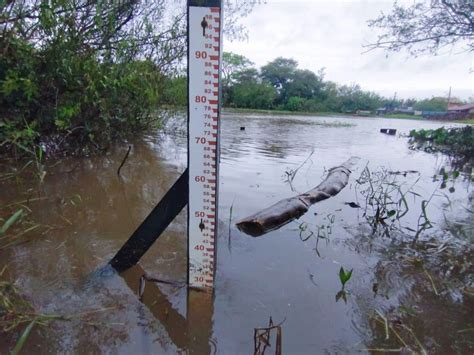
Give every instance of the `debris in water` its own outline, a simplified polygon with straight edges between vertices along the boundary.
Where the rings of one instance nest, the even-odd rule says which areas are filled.
[[[361,207],[358,203],[352,202],[346,202],[343,204],[347,205],[352,208],[361,208]]]
[[[397,130],[395,129],[380,129],[380,133],[382,133],[390,135],[395,135]]]
[[[256,237],[277,229],[306,213],[311,205],[336,195],[347,185],[351,171],[350,169],[359,161],[359,157],[352,157],[341,165],[330,169],[328,174],[325,179],[319,185],[305,193],[289,198],[281,200],[273,205],[235,223],[237,228],[247,234]]]
[[[271,347],[271,341],[270,337],[272,329],[276,329],[277,335],[276,333],[275,351],[275,355],[282,355],[282,332],[281,325],[285,322],[286,318],[283,321],[276,325],[274,325],[271,315],[270,317],[268,327],[258,328],[254,328],[254,355],[264,355],[267,347]]]

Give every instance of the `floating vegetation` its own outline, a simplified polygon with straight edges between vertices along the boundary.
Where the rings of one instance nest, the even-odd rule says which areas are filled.
[[[376,309],[374,313],[373,322],[375,323],[373,328],[381,327],[384,341],[397,344],[400,348],[382,348],[376,349],[372,348],[364,350],[370,351],[385,352],[398,352],[402,353],[404,352],[427,355],[428,353],[414,331],[401,320],[401,318],[394,315],[386,315],[381,311]]]
[[[372,171],[366,166],[357,180],[355,188],[357,196],[362,196],[363,200],[362,206],[363,212],[363,216],[372,228],[372,235],[380,235],[389,237],[392,231],[398,231],[404,233],[407,231],[414,232],[415,240],[425,230],[432,228],[432,224],[427,213],[427,208],[433,197],[437,191],[437,188],[429,198],[421,200],[421,210],[417,224],[416,229],[402,225],[401,220],[410,212],[410,206],[407,197],[411,194],[415,199],[423,197],[413,190],[420,178],[418,177],[410,186],[397,180],[397,175],[390,172],[383,168]]]
[[[88,321],[88,317],[99,312],[103,312],[115,309],[115,307],[108,308],[104,308],[66,315],[54,314],[44,314],[37,311],[34,307],[13,283],[9,281],[3,280],[8,264],[0,272],[0,337],[22,329],[22,333],[10,353],[14,355],[20,353],[26,343],[31,332],[35,326],[47,326],[52,321],[71,321],[76,319],[81,321],[85,324],[95,326],[103,324],[100,323]]]
[[[24,207],[18,209],[14,212],[9,212],[9,208],[7,210],[7,214],[5,218],[0,217],[0,250],[19,244],[25,241],[25,237],[31,232],[40,229],[42,226],[43,233],[51,229],[51,226],[43,225],[35,222],[29,219],[28,216],[31,211],[26,205],[19,204]],[[9,205],[7,207],[12,207],[16,205]]]
[[[356,124],[352,123],[337,121],[332,121],[334,122],[328,121],[313,121],[312,124],[318,126],[335,128],[352,127],[356,126]]]
[[[410,140],[413,148],[423,150],[427,152],[440,152],[454,156],[459,157],[458,165],[467,163],[473,159],[474,155],[474,128],[471,124],[461,128],[446,128],[442,127],[437,129],[431,130],[419,129],[421,130],[411,130],[409,134]]]
[[[341,283],[341,289],[336,295],[336,302],[337,302],[341,299],[343,299],[346,304],[347,302],[347,296],[349,293],[349,291],[345,289],[345,286],[347,282],[351,279],[352,275],[353,269],[349,270],[343,270],[345,269],[341,266],[340,270],[339,271],[339,279]]]
[[[62,319],[63,317],[56,315],[48,315],[36,313],[31,303],[26,300],[20,293],[16,286],[7,281],[0,281],[0,335],[11,332],[24,325],[27,324],[27,325],[12,351],[11,354],[18,354],[25,344],[31,331],[36,324],[41,325],[47,325],[48,321]],[[0,278],[2,277],[8,267],[6,265],[0,272]]]
[[[341,266],[339,273],[339,277],[342,287],[342,289],[345,289],[345,284],[351,279],[353,270],[352,268],[350,271],[343,270],[345,269]]]

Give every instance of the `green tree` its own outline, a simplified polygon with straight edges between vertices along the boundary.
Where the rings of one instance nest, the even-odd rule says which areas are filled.
[[[236,84],[237,78],[241,75],[240,73],[245,71],[249,69],[253,64],[250,60],[245,57],[241,55],[235,54],[231,52],[224,52],[222,60],[222,93],[224,105],[228,105],[231,101],[232,89],[232,85]]]
[[[447,110],[447,100],[446,98],[436,97],[432,97],[434,98],[417,101],[414,107],[415,110],[424,111],[426,111],[443,112]]]
[[[303,108],[306,100],[304,98],[296,96],[291,96],[293,97],[290,97],[285,105],[285,109],[291,111],[301,111]]]
[[[338,87],[337,92],[337,110],[341,112],[355,112],[358,110],[375,110],[381,104],[382,98],[378,95],[374,93],[365,91],[362,90],[359,85],[353,84],[349,86],[345,85]]]
[[[293,72],[290,80],[286,83],[285,93],[284,91],[285,98],[298,97],[308,99],[313,99],[317,98],[321,99],[323,92],[323,83],[322,78],[318,77],[315,73],[309,70],[302,70],[298,69]]]
[[[273,87],[267,83],[263,82],[246,82],[244,83],[235,85],[233,88],[233,104],[237,107],[245,108],[266,109],[272,109],[276,97],[276,93]]]
[[[295,60],[279,57],[261,68],[261,76],[263,80],[267,81],[277,90],[278,94],[278,101],[281,105],[285,100],[287,98],[286,94],[288,85],[292,79],[297,68],[298,63]]]
[[[237,54],[230,52],[224,52],[222,59],[222,81],[223,85],[229,86],[235,82],[235,76],[240,72],[247,69],[253,65],[253,64],[249,59],[242,55]]]
[[[163,92],[161,100],[162,103],[174,106],[183,107],[187,106],[187,77],[183,75],[179,75],[175,77],[169,77],[165,79],[164,84]]]

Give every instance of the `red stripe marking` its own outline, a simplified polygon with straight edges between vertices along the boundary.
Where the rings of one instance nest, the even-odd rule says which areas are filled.
[[[212,109],[213,112],[216,113],[219,111],[216,109]]]
[[[209,100],[209,104],[214,105],[216,105],[218,102],[218,100]]]
[[[214,41],[219,42],[219,37],[213,37]]]
[[[211,7],[210,9],[211,13],[218,13],[220,9],[219,7]]]
[[[215,139],[217,136],[217,134],[212,133],[212,135]]]
[[[216,168],[216,165],[212,165],[211,163],[211,167],[213,168]]]
[[[215,141],[208,141],[208,144],[211,145],[215,145],[218,143]]]
[[[214,30],[215,32],[219,32],[220,28],[219,27],[215,27]]]
[[[213,83],[214,88],[215,87],[218,87],[220,85],[217,83]]]
[[[217,61],[218,61],[219,57],[218,55],[210,55],[209,58],[210,56],[210,60]]]
[[[214,17],[214,21],[218,23],[220,22],[220,18],[218,17]]]
[[[215,183],[216,181],[216,179],[208,179],[207,181],[210,183]]]
[[[210,207],[211,211],[215,212],[215,208],[211,208]]]
[[[209,252],[213,252],[214,250],[214,248],[207,248],[205,249]]]
[[[215,218],[215,215],[207,215],[208,218]]]
[[[213,46],[213,47],[215,51],[219,51],[219,46]]]
[[[215,130],[219,129],[218,128],[218,126],[216,125],[212,125],[212,128]],[[216,117],[216,119],[217,119],[217,118]]]
[[[219,75],[220,74],[212,74],[215,79],[218,79]]]
[[[218,96],[219,92],[218,94],[218,91],[214,91],[213,94],[216,96]]]

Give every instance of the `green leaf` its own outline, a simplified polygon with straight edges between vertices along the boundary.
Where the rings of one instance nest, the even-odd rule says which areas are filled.
[[[21,217],[23,213],[23,209],[16,211],[13,215],[8,218],[8,219],[3,225],[0,229],[0,235],[1,235],[5,234],[8,229]]]
[[[390,217],[394,216],[396,213],[396,211],[395,210],[391,210],[387,212],[387,216]]]
[[[458,171],[453,171],[452,174],[452,175],[455,180],[458,176],[459,178],[460,172]]]
[[[25,329],[22,334],[15,346],[11,352],[12,355],[16,355],[20,353],[26,342],[36,322],[35,318]]]
[[[350,280],[350,277],[351,279],[353,269],[352,269],[349,271],[345,271],[343,267],[341,266],[339,273],[339,277],[342,285],[344,289],[345,284]]]

